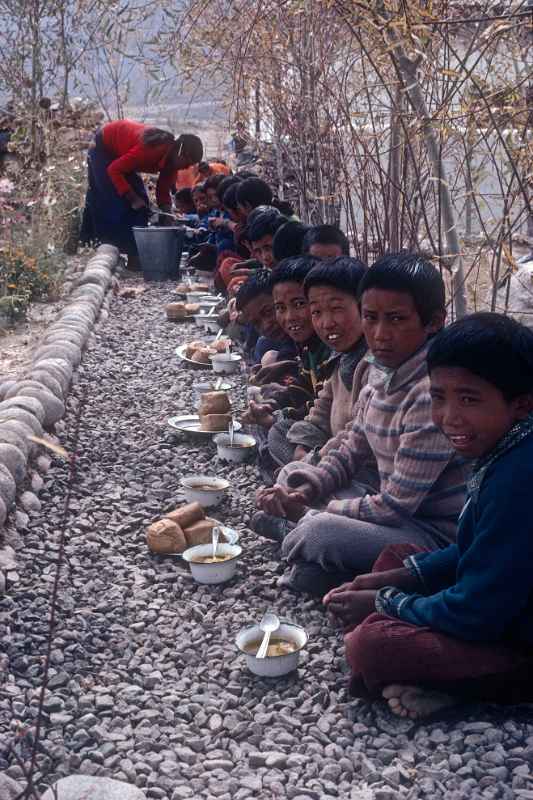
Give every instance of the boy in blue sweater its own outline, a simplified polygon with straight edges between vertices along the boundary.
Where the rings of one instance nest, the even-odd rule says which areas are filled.
[[[440,551],[426,551],[407,545],[385,548],[371,572],[328,593],[323,600],[328,610],[345,629],[347,656],[352,670],[351,689],[354,694],[382,693],[394,714],[419,718],[468,698],[510,703],[533,699],[533,536],[531,490],[533,479],[533,331],[502,315],[480,312],[443,329],[430,346],[427,359],[430,376],[433,420],[461,456],[474,460],[467,500],[460,519],[457,542]]]

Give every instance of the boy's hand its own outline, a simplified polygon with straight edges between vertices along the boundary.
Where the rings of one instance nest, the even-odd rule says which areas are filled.
[[[297,445],[294,451],[294,452],[293,456],[294,460],[302,460],[305,458],[309,451],[304,447],[300,445]]]
[[[254,424],[269,429],[274,424],[274,418],[272,413],[273,409],[271,405],[267,403],[263,404],[259,404],[250,399],[248,410],[243,415],[243,421],[249,424]]]
[[[351,584],[345,584],[344,587],[340,587],[327,595],[323,601],[328,610],[343,627],[354,627],[358,625],[371,614],[375,612],[375,600],[377,592],[374,590],[355,590],[348,588]]]
[[[357,576],[353,582],[353,589],[358,590],[379,589],[387,586],[391,586],[409,592],[414,592],[420,589],[420,583],[417,577],[413,575],[406,567],[399,568],[380,572],[366,574]]]
[[[272,487],[261,489],[256,493],[256,503],[258,507],[268,513],[278,517],[286,518],[292,521],[296,522],[307,512],[308,508],[302,501],[300,494],[291,491],[277,484]]]

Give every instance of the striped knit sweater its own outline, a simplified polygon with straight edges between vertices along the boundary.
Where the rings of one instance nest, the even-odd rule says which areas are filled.
[[[395,371],[385,371],[375,364],[370,368],[367,385],[361,391],[356,417],[351,428],[337,438],[336,445],[315,467],[302,461],[301,468],[291,473],[288,484],[294,488],[303,484],[311,484],[315,500],[331,497],[337,490],[350,486],[360,467],[375,458],[380,476],[380,491],[376,494],[354,499],[330,500],[326,511],[386,526],[399,527],[414,523],[420,526],[428,525],[442,533],[444,543],[454,541],[458,517],[464,502],[466,472],[464,462],[456,456],[448,441],[432,422],[425,346]]]

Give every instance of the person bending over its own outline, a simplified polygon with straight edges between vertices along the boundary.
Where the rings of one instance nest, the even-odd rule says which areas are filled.
[[[389,546],[379,555],[372,572],[334,590],[323,599],[328,609],[346,630],[346,651],[351,670],[351,689],[354,694],[376,696],[381,692],[395,714],[417,718],[461,701],[479,700],[502,703],[532,702],[533,654],[533,538],[531,534],[531,489],[533,478],[533,332],[502,314],[478,313],[457,322],[438,335],[429,348],[427,358],[434,423],[461,457],[474,460],[468,484],[468,497],[460,518],[457,541],[446,549],[429,551],[413,545]]]
[[[360,311],[371,364],[366,386],[361,390],[354,423],[343,433],[316,466],[302,462],[294,469],[281,470],[277,486],[258,492],[258,505],[266,512],[301,520],[283,539],[282,553],[292,567],[283,584],[297,590],[320,594],[371,568],[380,551],[388,544],[409,542],[428,547],[444,547],[455,540],[457,521],[464,497],[464,464],[431,419],[428,375],[425,361],[429,339],[442,328],[445,317],[445,290],[442,278],[432,264],[416,254],[404,253],[383,256],[367,272],[360,282]],[[323,511],[307,511],[310,503],[326,505]]]

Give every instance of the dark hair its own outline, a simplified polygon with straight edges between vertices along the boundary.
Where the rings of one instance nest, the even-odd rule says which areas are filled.
[[[242,180],[234,175],[229,176],[223,176],[223,178],[217,186],[216,188],[216,192],[219,199],[222,200],[223,197],[228,188],[233,185],[238,183]]]
[[[209,163],[205,161],[201,161],[198,165],[198,171],[205,171],[210,169],[210,167]]]
[[[176,192],[175,196],[175,200],[189,205],[193,204],[192,189],[190,188],[182,188]]]
[[[480,312],[466,317],[441,330],[431,342],[427,356],[428,372],[440,367],[452,367],[465,369],[496,387],[508,401],[533,391],[533,331],[511,318],[501,314],[486,312]]]
[[[255,215],[253,221],[247,223],[247,241],[254,242],[268,235],[274,235],[277,230],[286,223],[287,219],[274,208]],[[237,190],[237,198],[238,196],[238,188]]]
[[[222,203],[224,207],[233,211],[237,211],[236,186],[237,185],[233,184],[225,191],[222,199]]]
[[[242,311],[246,306],[250,302],[262,294],[271,295],[272,291],[272,271],[265,269],[259,269],[252,274],[239,288],[235,297],[237,310]]]
[[[407,293],[412,297],[415,307],[423,325],[429,324],[434,314],[445,310],[445,287],[443,279],[438,271],[430,261],[418,254],[405,252],[382,255],[367,272],[361,283],[359,293],[360,302],[364,292],[371,289],[381,289]]]
[[[244,170],[240,170],[235,173],[235,176],[239,178],[239,180],[244,180],[250,178],[254,178],[259,177],[256,172]]]
[[[272,287],[280,283],[289,282],[303,283],[306,277],[319,261],[311,256],[302,256],[294,258],[287,258],[281,261],[271,272],[271,283]]]
[[[218,187],[222,182],[226,176],[219,174],[213,174],[208,177],[205,181],[205,185],[206,191],[209,189],[217,190]]]
[[[334,259],[318,262],[307,275],[304,282],[304,290],[307,297],[311,288],[317,286],[330,286],[358,298],[360,285],[368,270],[365,264],[358,259],[347,256],[341,256]]]
[[[341,229],[332,225],[323,224],[314,226],[309,229],[304,238],[302,252],[309,253],[311,246],[315,244],[330,245],[338,245],[341,249],[343,255],[349,256],[350,250],[349,241],[347,237]]]
[[[273,251],[274,259],[279,262],[284,259],[298,256],[302,254],[302,248],[305,235],[310,228],[303,223],[296,221],[289,221],[277,230],[273,240]]]
[[[146,146],[150,146],[171,145],[175,143],[175,138],[173,134],[165,130],[154,127],[147,127],[142,134],[142,143]]]
[[[182,155],[188,157],[193,163],[198,163],[202,160],[203,154],[203,145],[201,139],[197,136],[193,134],[181,134],[176,140],[175,144],[178,155]]]
[[[199,192],[205,193],[206,192],[205,185],[204,183],[198,183],[193,186],[191,190],[191,192],[194,196],[194,193]]]
[[[249,205],[254,209],[262,205],[272,205],[273,193],[271,188],[266,182],[259,178],[255,177],[243,179],[238,187],[237,196],[237,200],[240,205]]]

